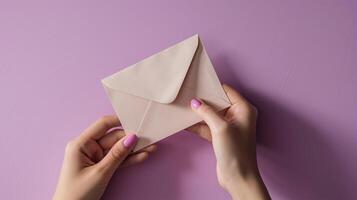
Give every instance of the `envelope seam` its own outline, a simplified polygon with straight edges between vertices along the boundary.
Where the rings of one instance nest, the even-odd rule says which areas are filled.
[[[213,70],[213,66],[211,63],[212,69],[211,67],[207,67],[206,70],[207,70],[206,73],[208,70],[208,73],[211,78],[211,82],[215,82],[214,81],[214,80],[218,80],[218,83],[221,84],[221,82],[217,76],[212,75],[213,71],[215,75],[216,73],[214,69]],[[222,88],[218,88],[218,86],[214,83],[213,83],[214,87],[220,91],[221,91],[221,93],[225,95],[227,99],[228,99],[227,95],[223,89],[221,85],[220,87]],[[219,98],[223,100],[226,102],[230,104],[231,104],[230,101],[227,102],[227,100],[221,97]]]
[[[140,133],[138,132],[140,131],[142,126],[147,114],[150,107],[151,107],[152,101],[149,101],[147,104],[142,118],[136,131],[136,133]]]

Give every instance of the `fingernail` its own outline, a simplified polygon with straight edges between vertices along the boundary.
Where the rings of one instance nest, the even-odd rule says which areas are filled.
[[[134,134],[129,134],[123,142],[123,145],[127,148],[129,148],[133,146],[137,141],[137,136]]]
[[[201,106],[201,102],[197,99],[195,98],[191,100],[191,106],[196,109]]]

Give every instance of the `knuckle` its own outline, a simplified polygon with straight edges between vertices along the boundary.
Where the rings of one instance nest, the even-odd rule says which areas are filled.
[[[201,112],[206,113],[214,111],[213,110],[210,106],[206,105],[202,105],[204,106],[201,106]]]
[[[257,114],[258,111],[256,107],[253,105],[249,103],[247,106],[247,111],[251,114]]]
[[[218,123],[220,124],[216,127],[216,130],[218,133],[223,132],[227,132],[225,131],[229,130],[230,126],[228,122],[224,121],[222,123]]]
[[[109,118],[110,117],[106,115],[99,118],[101,119],[97,120],[103,123],[107,123]]]
[[[247,114],[254,115],[256,116],[258,113],[258,109],[253,105],[249,103],[244,103],[246,104],[242,105],[242,110],[244,110]]]
[[[78,144],[76,140],[77,139],[73,139],[69,141],[66,145],[65,152],[71,152],[78,148],[79,145]]]
[[[110,152],[111,157],[115,160],[119,160],[123,158],[125,155],[125,151],[124,151],[121,149],[117,148],[113,148]]]
[[[251,104],[250,104],[249,108],[250,112],[253,116],[257,116],[258,115],[258,111],[257,107]]]
[[[102,116],[98,121],[102,124],[104,125],[102,126],[109,127],[110,126],[109,121],[110,123],[110,116],[106,115],[104,116]]]

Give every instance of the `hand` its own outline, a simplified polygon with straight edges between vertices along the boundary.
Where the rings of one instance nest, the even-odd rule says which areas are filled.
[[[97,200],[102,196],[112,176],[118,167],[124,167],[139,163],[148,158],[149,153],[156,151],[156,146],[152,145],[134,154],[130,154],[137,141],[137,137],[133,134],[125,135],[124,130],[112,129],[120,125],[118,118],[114,116],[106,116],[97,121],[88,128],[77,138],[69,142],[66,148],[64,160],[57,188],[53,198],[55,200],[61,200],[65,199],[70,200],[84,199]]]
[[[253,106],[237,92],[227,85],[222,85],[225,91],[232,104],[223,114],[218,113],[211,107],[199,99],[193,99],[191,102],[192,109],[203,119],[205,123],[199,123],[187,129],[197,134],[208,141],[212,141],[213,146],[217,162],[217,175],[220,185],[230,193],[233,199],[270,199],[268,192],[261,178],[257,164],[256,153],[256,129],[257,109]]]

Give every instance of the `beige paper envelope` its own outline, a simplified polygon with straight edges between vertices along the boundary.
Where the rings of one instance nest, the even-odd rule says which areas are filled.
[[[230,106],[230,102],[225,93],[210,60],[197,34],[191,37],[181,42],[120,71],[110,76],[103,79],[102,83],[119,118],[126,133],[135,133],[139,136],[139,140],[134,150],[136,151],[165,138],[175,133],[203,120],[191,109],[190,104],[191,99],[197,97],[212,105],[215,109],[220,110]]]

